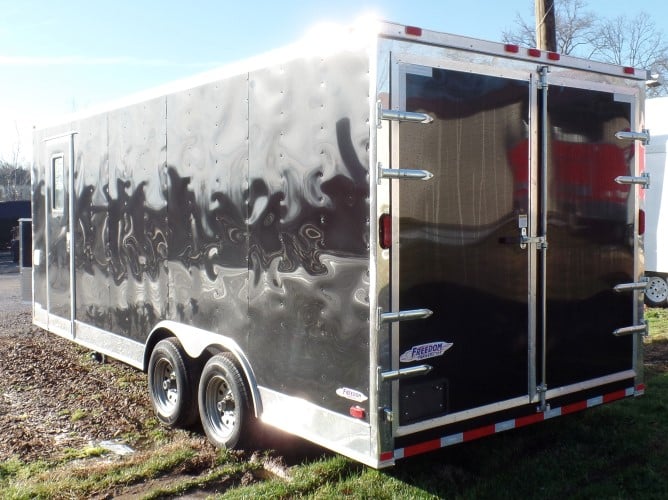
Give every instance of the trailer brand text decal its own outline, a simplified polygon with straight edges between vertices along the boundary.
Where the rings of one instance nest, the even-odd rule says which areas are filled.
[[[336,390],[336,394],[341,397],[358,402],[363,402],[369,398],[362,393],[353,389],[345,388],[339,388]]]
[[[400,357],[400,362],[406,362],[417,361],[440,356],[453,346],[453,343],[451,343],[440,341],[441,342],[436,342],[418,345],[413,347],[405,352]]]

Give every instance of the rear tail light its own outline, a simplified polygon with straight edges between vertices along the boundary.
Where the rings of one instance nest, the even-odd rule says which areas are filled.
[[[390,214],[381,214],[379,221],[379,243],[382,249],[387,249],[391,248],[392,244],[392,218]]]
[[[349,413],[352,418],[364,419],[366,415],[365,410],[361,407],[356,405],[351,407],[350,406]]]
[[[638,234],[642,236],[645,232],[645,211],[641,209],[639,210],[638,223]]]

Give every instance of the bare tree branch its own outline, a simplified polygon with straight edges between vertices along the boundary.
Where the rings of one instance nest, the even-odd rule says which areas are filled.
[[[664,34],[656,25],[649,14],[642,12],[633,17],[621,16],[611,19],[601,18],[588,11],[584,0],[555,0],[557,47],[559,52],[624,66],[630,66],[648,70],[659,75],[660,79],[664,81],[668,80],[668,45]],[[503,31],[503,40],[507,43],[529,46],[533,46],[535,35],[533,23],[526,20],[518,12],[515,19],[515,29]],[[648,89],[648,95],[652,96],[668,94],[667,85]]]

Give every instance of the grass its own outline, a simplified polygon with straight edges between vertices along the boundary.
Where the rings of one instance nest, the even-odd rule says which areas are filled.
[[[375,471],[338,456],[299,466],[293,470],[293,481],[287,482],[278,479],[228,491],[221,498],[293,498],[297,497],[324,498],[346,497],[363,498],[447,498],[475,499],[482,498],[668,498],[668,372],[650,374],[646,396],[622,401],[568,416],[399,462],[393,469]]]
[[[77,409],[70,415],[70,419],[72,422],[76,422],[86,417],[87,413],[83,410],[79,409]]]
[[[172,498],[197,491],[217,498],[400,498],[511,499],[668,498],[668,370],[657,366],[646,369],[646,393],[643,397],[624,400],[578,413],[401,461],[393,468],[377,471],[338,455],[304,460],[289,469],[289,480],[262,474],[260,461],[246,459],[238,453],[223,451],[213,452],[185,433],[169,435],[154,421],[146,422],[147,436],[156,448],[126,457],[112,457],[100,448],[69,449],[56,460],[25,463],[13,458],[0,463],[0,499],[77,498],[128,491],[137,498]],[[650,334],[646,342],[668,343],[668,309],[648,309],[646,313]]]
[[[136,498],[171,498],[198,491],[220,498],[425,498],[475,499],[480,498],[582,498],[668,498],[668,372],[648,370],[646,396],[624,400],[575,414],[398,462],[394,468],[377,471],[338,455],[303,462],[291,468],[287,480],[276,477],[257,481],[261,464],[221,450],[212,462],[206,451],[184,438],[129,457],[111,459],[99,449],[70,450],[57,462],[22,463],[14,459],[0,463],[0,498],[14,499],[41,498],[79,498],[145,484],[146,488],[137,493]],[[169,474],[170,480],[161,482]]]
[[[172,471],[178,467],[185,467],[197,454],[192,447],[182,443],[178,443],[161,449],[158,453],[152,452],[138,453],[122,460],[92,461],[90,457],[100,456],[102,450],[72,452],[61,461],[55,462],[22,463],[16,460],[10,460],[0,465],[0,488],[3,499],[64,498],[80,498],[107,490],[113,487],[139,483]]]
[[[651,340],[657,340],[659,339],[668,340],[668,308],[648,308],[645,312],[645,318],[649,325],[649,335]]]

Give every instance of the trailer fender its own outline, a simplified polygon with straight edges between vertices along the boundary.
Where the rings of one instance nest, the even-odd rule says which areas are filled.
[[[207,349],[211,347],[221,348],[234,356],[241,369],[248,383],[252,398],[256,417],[260,417],[262,413],[262,402],[256,379],[251,365],[247,357],[239,345],[232,339],[223,335],[215,333],[173,321],[166,320],[160,322],[153,328],[146,341],[146,347],[152,346],[164,336],[164,332],[168,332],[177,338],[187,354],[194,359],[199,357]],[[147,349],[144,355],[144,372],[146,369],[150,353]]]

